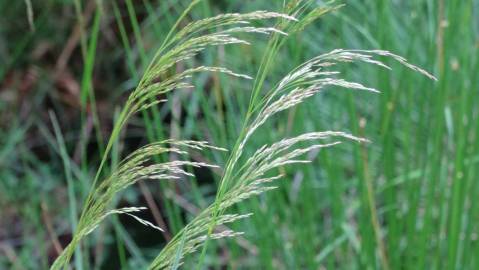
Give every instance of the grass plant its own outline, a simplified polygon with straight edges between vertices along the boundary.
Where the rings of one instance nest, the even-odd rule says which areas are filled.
[[[185,80],[200,72],[215,72],[249,80],[249,76],[237,73],[223,67],[200,66],[187,69],[179,73],[168,73],[172,66],[195,57],[208,46],[220,46],[232,44],[250,44],[246,41],[235,36],[242,33],[255,33],[271,35],[271,37],[256,77],[242,129],[225,165],[214,202],[191,221],[168,243],[150,265],[150,269],[178,268],[185,256],[203,246],[198,268],[202,267],[209,240],[237,236],[242,233],[227,230],[216,232],[216,227],[250,216],[250,214],[225,214],[226,210],[237,203],[275,188],[267,184],[281,177],[281,175],[269,176],[270,172],[290,164],[308,163],[308,159],[300,158],[305,154],[314,150],[339,144],[341,138],[364,142],[363,139],[341,132],[328,131],[307,133],[260,147],[247,160],[243,156],[243,150],[252,136],[270,117],[300,104],[305,100],[328,87],[337,86],[350,89],[378,92],[361,84],[338,78],[340,72],[332,68],[341,63],[362,62],[389,68],[386,64],[374,59],[374,56],[387,56],[420,73],[434,79],[429,73],[409,63],[403,58],[386,51],[336,50],[313,58],[294,69],[269,90],[264,91],[264,82],[278,52],[284,43],[284,36],[297,33],[321,16],[336,7],[311,7],[311,1],[294,1],[284,6],[284,13],[258,11],[242,14],[238,13],[222,14],[193,22],[178,30],[179,23],[199,1],[193,1],[184,11],[168,34],[146,69],[135,90],[130,94],[117,119],[85,203],[72,240],[52,265],[52,269],[59,269],[67,266],[81,240],[95,229],[107,217],[113,214],[127,214],[143,224],[161,231],[162,229],[135,215],[142,207],[131,207],[109,210],[115,195],[142,179],[170,180],[193,175],[184,170],[183,166],[202,167],[214,167],[208,163],[178,160],[149,164],[152,157],[165,153],[186,154],[182,148],[201,150],[209,149],[224,150],[200,141],[178,140],[166,140],[149,144],[135,151],[124,159],[105,180],[99,181],[114,142],[133,114],[150,108],[166,101],[161,96],[174,90],[193,87]],[[263,27],[249,26],[253,20],[280,19],[275,27]],[[134,23],[135,35],[138,35],[138,25]],[[318,143],[323,140],[327,141],[333,138],[332,142]],[[129,13],[133,12],[129,3]]]
[[[361,269],[478,269],[478,244],[477,165],[479,161],[478,60],[478,1],[435,0],[399,1],[354,0],[329,2],[303,0],[281,1],[144,0],[139,1],[0,1],[0,97],[0,269]],[[431,81],[432,76],[409,63],[424,67],[438,78]]]

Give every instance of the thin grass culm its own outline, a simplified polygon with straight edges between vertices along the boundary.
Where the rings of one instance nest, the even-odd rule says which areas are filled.
[[[82,239],[93,231],[109,216],[115,214],[125,214],[148,226],[159,230],[163,229],[134,215],[145,207],[134,207],[111,209],[114,196],[142,179],[159,180],[172,180],[185,176],[193,176],[184,167],[214,167],[218,165],[179,159],[162,163],[151,162],[153,157],[163,154],[174,153],[181,157],[191,151],[227,151],[203,141],[179,140],[164,140],[146,145],[130,154],[111,172],[106,177],[103,168],[107,161],[114,142],[133,114],[164,102],[160,97],[176,89],[193,88],[188,79],[201,72],[216,72],[243,79],[253,79],[247,75],[237,73],[224,67],[200,66],[187,69],[179,73],[171,73],[172,68],[177,64],[193,58],[210,46],[237,44],[252,45],[238,35],[246,33],[268,35],[269,41],[254,82],[250,101],[243,124],[235,144],[229,152],[228,160],[223,166],[223,172],[214,201],[193,219],[168,243],[151,263],[148,269],[176,269],[180,267],[186,255],[201,249],[197,269],[202,269],[209,240],[238,236],[242,233],[229,230],[217,230],[218,226],[248,217],[252,214],[236,214],[226,213],[227,209],[240,202],[275,188],[272,183],[281,177],[277,169],[283,166],[310,162],[304,155],[310,151],[336,145],[346,141],[364,142],[368,140],[340,131],[329,131],[309,132],[262,146],[247,157],[244,150],[254,133],[275,115],[300,104],[310,97],[330,87],[338,87],[375,93],[379,90],[340,78],[340,72],[334,68],[341,64],[354,62],[370,64],[389,69],[379,58],[388,57],[413,70],[434,80],[429,73],[407,62],[404,58],[383,50],[336,50],[313,58],[296,67],[272,87],[266,88],[264,83],[277,54],[289,35],[299,32],[324,14],[339,7],[332,3],[319,7],[309,0],[297,0],[285,5],[282,12],[257,11],[243,14],[234,13],[221,15],[192,22],[177,30],[185,15],[200,1],[193,1],[179,18],[154,56],[138,85],[130,94],[113,129],[71,241],[52,265],[51,269],[68,268],[75,250],[80,244]],[[274,26],[256,27],[252,22],[277,20]]]

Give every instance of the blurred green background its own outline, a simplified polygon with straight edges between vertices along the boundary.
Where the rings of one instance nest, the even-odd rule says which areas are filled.
[[[342,72],[345,77],[382,90],[380,95],[332,88],[316,96],[303,105],[285,113],[257,132],[248,152],[265,143],[314,130],[342,130],[372,140],[367,146],[351,143],[307,155],[313,164],[283,168],[287,178],[278,183],[280,188],[237,206],[238,213],[255,213],[251,218],[232,224],[233,229],[245,232],[242,237],[213,242],[205,260],[210,269],[479,269],[479,185],[477,179],[479,171],[479,0],[343,0],[344,7],[323,17],[299,35],[292,36],[279,54],[265,87],[273,84],[294,67],[313,56],[338,48],[389,50],[428,70],[439,79],[436,83],[386,60],[394,69],[389,71],[366,66],[346,65]],[[131,0],[113,1],[77,0],[13,1],[0,0],[0,269],[46,269],[71,238],[72,226],[88,191],[112,125],[127,94],[133,88],[164,37],[189,2],[184,0]],[[197,212],[213,201],[221,170],[193,170],[196,177],[175,182],[143,182],[130,188],[115,203],[120,206],[148,206],[142,217],[167,229],[163,234],[139,224],[127,217],[111,218],[83,244],[85,269],[143,269],[162,247]],[[123,156],[147,142],[167,138],[206,140],[215,145],[232,149],[247,105],[252,83],[216,74],[203,74],[193,79],[196,89],[172,92],[166,104],[134,117],[114,148],[111,167]],[[212,48],[187,65],[219,65],[255,76],[267,38],[252,35],[247,38],[253,45]],[[222,13],[261,10],[280,11],[284,1],[204,0],[192,11],[185,22]],[[225,165],[226,154],[205,152],[191,158]],[[188,257],[183,269],[193,269],[197,254]]]

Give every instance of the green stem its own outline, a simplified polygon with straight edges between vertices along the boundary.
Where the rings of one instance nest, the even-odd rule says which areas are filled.
[[[255,102],[260,95],[265,80],[269,70],[271,68],[271,64],[279,48],[280,40],[279,35],[275,34],[270,40],[268,44],[255,80],[246,115],[243,121],[241,130],[234,147],[227,161],[224,174],[220,181],[220,185],[214,202],[214,208],[212,214],[212,219],[208,231],[206,240],[203,246],[197,267],[198,270],[200,270],[205,258],[209,241],[216,225],[217,219],[221,213],[219,207],[221,203],[223,196],[228,189],[228,185],[232,177],[232,172],[235,167],[233,161],[237,161],[239,157],[237,158],[239,147],[245,138],[248,128],[247,128],[251,118],[252,118],[255,106]]]

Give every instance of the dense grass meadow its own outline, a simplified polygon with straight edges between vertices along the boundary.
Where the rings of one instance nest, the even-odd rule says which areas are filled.
[[[334,1],[292,0],[248,1],[230,0],[76,0],[14,1],[0,0],[0,269],[410,269],[479,269],[479,18],[479,0],[341,0]],[[302,63],[315,63],[301,71]]]

